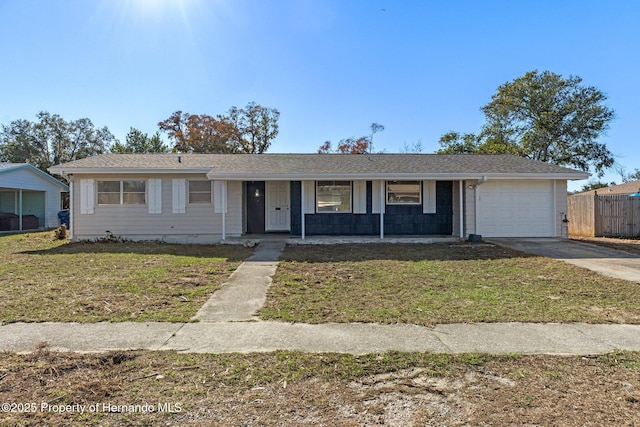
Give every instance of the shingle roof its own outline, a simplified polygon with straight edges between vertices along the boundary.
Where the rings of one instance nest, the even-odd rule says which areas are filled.
[[[555,174],[566,175],[572,179],[582,179],[588,177],[585,173],[547,163],[510,155],[448,155],[426,154],[362,154],[354,155],[332,154],[124,154],[107,154],[82,159],[50,168],[53,173],[75,173],[131,171],[149,172],[168,171],[206,171],[211,176],[237,177],[246,176],[286,176],[379,175],[430,174],[488,174]]]
[[[586,192],[578,193],[580,195],[592,195],[597,192],[598,195],[616,194],[623,195],[628,194],[632,194],[640,192],[640,180],[636,180],[638,181],[634,181],[622,184],[601,188],[595,190],[591,190]]]

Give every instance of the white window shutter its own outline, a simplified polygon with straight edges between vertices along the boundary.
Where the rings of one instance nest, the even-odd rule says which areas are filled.
[[[432,180],[424,180],[423,183],[423,214],[429,214],[436,213],[436,181]]]
[[[186,179],[172,179],[172,213],[186,213]]]
[[[227,211],[227,181],[213,181],[214,191],[214,213],[222,213],[224,209],[225,214]]]
[[[383,193],[382,203],[382,213],[381,211],[381,199],[380,195],[381,187],[384,188],[384,181],[374,180],[372,183],[372,213],[376,214],[385,213],[386,197],[386,193]]]
[[[148,179],[148,214],[162,214],[162,179]]]
[[[95,186],[93,179],[80,179],[80,203],[81,207],[80,214],[94,214]]]
[[[353,214],[366,214],[366,208],[367,210],[366,201],[366,181],[362,180],[353,181]]]
[[[305,198],[304,202],[304,206],[305,214],[311,214],[315,213],[315,181],[303,181]]]

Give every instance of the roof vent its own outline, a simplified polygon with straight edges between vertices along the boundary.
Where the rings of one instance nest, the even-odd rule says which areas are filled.
[[[178,156],[178,163],[181,163],[181,156]]]

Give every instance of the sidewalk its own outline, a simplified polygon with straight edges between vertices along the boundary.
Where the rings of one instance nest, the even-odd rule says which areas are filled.
[[[279,350],[293,350],[313,352],[336,352],[358,354],[389,351],[427,351],[445,353],[478,352],[487,353],[558,354],[591,354],[611,351],[615,349],[640,351],[640,325],[622,325],[502,323],[458,324],[439,325],[433,328],[414,325],[395,324],[391,325],[351,323],[339,324],[334,323],[313,325],[260,321],[254,314],[265,302],[267,289],[278,264],[278,258],[284,246],[284,241],[262,241],[253,255],[240,265],[227,281],[196,314],[194,323],[138,323],[134,322],[114,323],[16,323],[0,326],[0,351],[30,352],[45,344],[50,350],[88,352],[137,349],[205,353],[240,352],[265,352]]]
[[[615,350],[640,350],[640,325],[538,324],[514,323],[438,325],[434,328],[410,325],[344,324],[325,324],[317,325],[270,322],[230,322],[177,324],[165,323],[73,323],[15,323],[0,327],[0,351],[30,352],[45,341],[50,350],[61,351],[95,352],[115,350],[145,349],[200,353],[245,352],[265,352],[279,350],[295,350],[313,352],[335,352],[359,354],[392,350],[403,351],[429,351],[443,353],[477,352],[498,354],[505,353],[540,354],[574,354],[579,355],[601,353]]]

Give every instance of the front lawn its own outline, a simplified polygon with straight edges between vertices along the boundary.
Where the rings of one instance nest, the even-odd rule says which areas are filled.
[[[154,243],[70,243],[54,240],[52,232],[0,236],[0,252],[2,259],[0,266],[0,322],[74,321],[79,322],[118,321],[188,321],[212,294],[252,251],[240,246],[175,245]]]
[[[357,245],[307,246],[287,246],[281,257],[281,262],[269,291],[266,306],[259,312],[262,319],[309,323],[350,322],[408,323],[426,325],[465,322],[576,322],[599,323],[640,323],[640,284],[601,276],[591,271],[548,258],[529,255],[497,246],[482,244],[430,245],[408,244]]]

